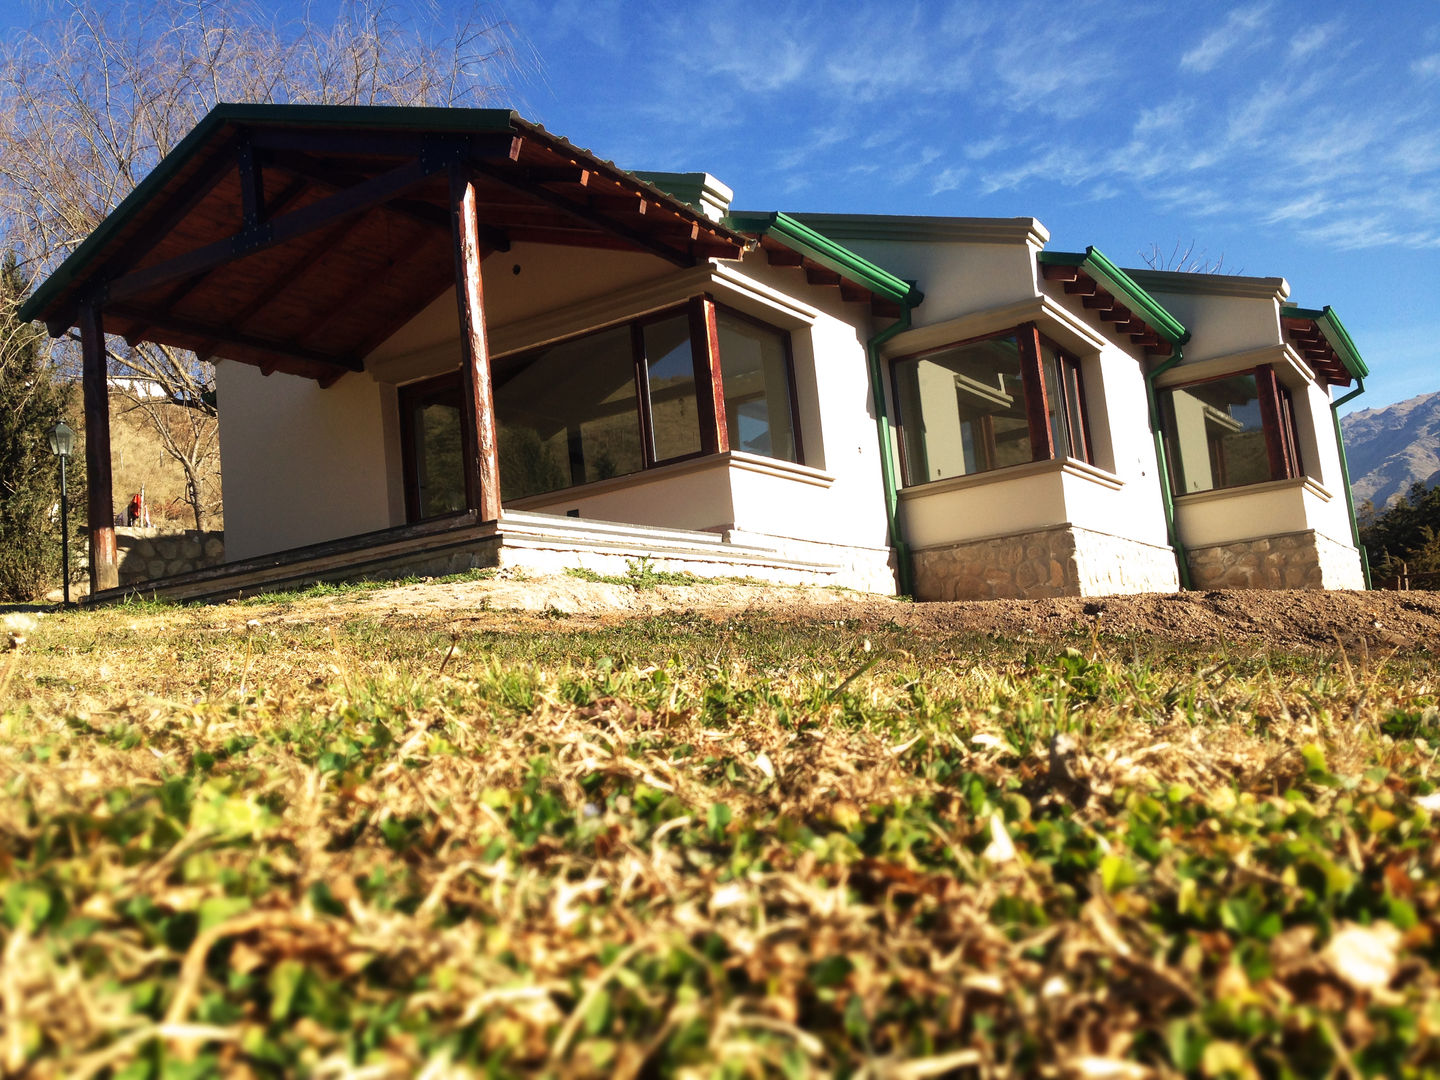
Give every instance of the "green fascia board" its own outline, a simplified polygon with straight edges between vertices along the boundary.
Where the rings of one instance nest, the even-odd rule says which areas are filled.
[[[223,103],[213,107],[74,251],[40,284],[21,307],[16,317],[25,322],[36,320],[63,290],[75,281],[98,252],[189,161],[219,127],[229,124],[295,125],[340,127],[417,128],[434,131],[476,133],[514,129],[519,118],[512,110],[431,107],[310,105]]]
[[[733,212],[727,215],[724,223],[732,229],[747,234],[772,236],[787,247],[884,298],[911,308],[921,303],[924,296],[915,283],[900,278],[782,212]]]
[[[1362,379],[1369,376],[1370,372],[1347,330],[1329,305],[1319,310],[1287,306],[1282,308],[1282,317],[1301,318],[1313,320],[1352,376]]]
[[[1110,292],[1125,303],[1128,308],[1137,314],[1163,338],[1173,345],[1183,345],[1190,339],[1190,332],[1149,293],[1095,247],[1090,246],[1082,253],[1041,251],[1037,257],[1041,265],[1076,266],[1105,285]]]

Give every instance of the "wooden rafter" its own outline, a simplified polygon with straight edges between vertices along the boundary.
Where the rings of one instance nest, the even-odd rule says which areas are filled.
[[[358,371],[363,368],[359,359],[300,347],[288,341],[232,331],[224,327],[190,319],[185,319],[137,308],[115,305],[106,309],[108,314],[120,321],[136,321],[149,326],[161,326],[165,330],[196,343],[212,342],[214,346],[234,346],[342,369],[346,371]]]
[[[339,218],[352,216],[387,200],[431,175],[438,167],[414,160],[346,190],[273,219],[255,228],[143,269],[134,271],[109,283],[105,296],[110,301],[127,299],[173,280],[198,273],[304,235]]]

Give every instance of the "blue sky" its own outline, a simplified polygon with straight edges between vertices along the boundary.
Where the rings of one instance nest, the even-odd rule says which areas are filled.
[[[790,3],[780,0],[703,6],[620,0],[512,0],[504,10],[543,60],[543,76],[523,89],[522,112],[629,168],[710,171],[735,189],[737,206],[754,209],[1037,217],[1052,231],[1052,249],[1098,247],[1122,265],[1141,265],[1140,252],[1189,245],[1245,274],[1285,276],[1297,304],[1335,307],[1375,373],[1357,406],[1383,404],[1440,387],[1440,6],[1433,0],[1383,0],[1373,5],[1284,0],[1230,5],[1182,2]]]
[[[1230,271],[1287,277],[1295,303],[1335,307],[1375,374],[1354,407],[1381,405],[1440,387],[1440,1],[1382,0],[1367,5],[1311,0],[1271,0],[1237,4],[1095,0],[925,3],[746,0],[714,5],[634,0],[502,0],[498,10],[534,48],[540,68],[516,89],[513,104],[528,117],[628,168],[711,172],[735,189],[738,208],[973,216],[1035,216],[1051,230],[1054,250],[1095,245],[1123,266],[1144,265],[1139,253],[1190,246]],[[0,0],[0,26],[27,23],[34,9],[17,0]]]

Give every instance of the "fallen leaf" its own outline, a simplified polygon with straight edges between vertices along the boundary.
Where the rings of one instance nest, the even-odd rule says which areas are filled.
[[[1384,991],[1394,976],[1398,963],[1397,952],[1401,939],[1401,932],[1391,923],[1382,922],[1367,926],[1346,922],[1320,953],[1320,958],[1333,973],[1356,990],[1370,992]]]

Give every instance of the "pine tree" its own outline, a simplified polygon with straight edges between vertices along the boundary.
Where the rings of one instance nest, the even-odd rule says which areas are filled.
[[[39,327],[16,321],[16,312],[27,288],[11,253],[0,262],[0,601],[34,600],[59,582],[61,575],[58,465],[49,448],[47,433],[65,415],[67,405],[74,396],[69,384],[59,379],[50,364]],[[81,487],[71,479],[69,487],[73,507]]]

